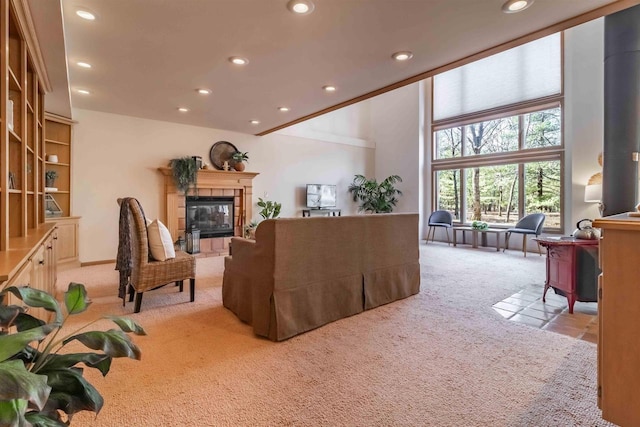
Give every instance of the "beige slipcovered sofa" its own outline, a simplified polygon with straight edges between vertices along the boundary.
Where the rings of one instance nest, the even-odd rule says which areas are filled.
[[[226,257],[223,284],[223,304],[243,321],[252,325],[255,333],[275,341],[280,341],[339,319],[418,293],[420,285],[420,274],[418,244],[418,214],[382,214],[338,217],[320,217],[265,220],[256,228],[256,241],[240,238],[232,238],[232,256]]]

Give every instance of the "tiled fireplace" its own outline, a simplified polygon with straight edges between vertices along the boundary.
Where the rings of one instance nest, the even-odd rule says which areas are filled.
[[[201,254],[208,256],[215,256],[227,254],[230,240],[232,236],[242,236],[242,231],[245,224],[252,216],[252,180],[258,173],[232,171],[202,170],[198,172],[197,187],[197,197],[190,191],[188,199],[176,190],[170,168],[158,168],[165,177],[165,189],[166,223],[174,241],[180,236],[184,236],[184,232],[187,226],[187,219],[189,214],[189,224],[194,223],[201,231]]]

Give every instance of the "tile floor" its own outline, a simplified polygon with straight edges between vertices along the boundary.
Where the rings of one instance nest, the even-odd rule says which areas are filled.
[[[493,309],[506,319],[522,323],[534,327],[571,336],[575,338],[597,343],[598,336],[597,303],[588,303],[576,302],[574,306],[574,314],[569,314],[567,301],[565,297],[555,294],[551,288],[547,293],[546,302],[542,303],[542,288],[538,286],[531,286],[493,305]]]

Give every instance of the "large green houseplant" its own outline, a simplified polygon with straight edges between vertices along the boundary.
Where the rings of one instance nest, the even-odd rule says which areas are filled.
[[[398,201],[397,196],[403,195],[401,191],[395,188],[395,184],[402,181],[401,177],[397,175],[391,175],[378,184],[377,179],[368,179],[364,176],[359,174],[354,176],[354,181],[349,185],[348,190],[351,194],[354,202],[360,202],[358,210],[373,213],[388,213],[392,212]]]
[[[75,413],[84,410],[99,413],[103,405],[103,398],[95,388],[84,378],[82,365],[99,370],[104,377],[108,374],[113,357],[127,357],[140,360],[141,352],[126,333],[145,335],[143,328],[129,318],[108,316],[119,328],[106,331],[81,331],[95,322],[90,323],[60,338],[61,330],[70,316],[84,312],[91,303],[82,284],[70,283],[64,297],[64,311],[52,296],[46,292],[28,287],[7,287],[0,292],[0,426],[31,426],[44,427],[69,425]],[[9,293],[20,299],[26,306],[43,309],[52,314],[52,321],[46,322],[29,314],[19,305],[3,305]],[[59,353],[65,346],[75,340],[87,347],[99,352]]]

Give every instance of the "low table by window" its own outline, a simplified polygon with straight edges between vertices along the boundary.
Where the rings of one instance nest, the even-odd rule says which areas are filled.
[[[477,249],[478,245],[478,234],[482,232],[482,245],[486,247],[486,233],[492,233],[496,234],[496,250],[499,251],[500,249],[500,235],[506,232],[506,229],[494,228],[489,228],[482,230],[475,229],[470,226],[458,226],[452,227],[453,233],[453,245],[457,247],[457,231],[462,231],[462,236],[463,244],[466,243],[466,239],[465,232],[472,232],[472,247]]]
[[[543,295],[544,303],[547,290],[552,287],[556,293],[565,296],[568,301],[569,313],[573,314],[573,308],[575,301],[590,302],[597,302],[597,278],[600,273],[598,265],[598,248],[599,240],[585,240],[568,237],[540,237],[533,239],[547,249],[546,271],[547,275]]]
[[[320,216],[341,216],[341,209],[331,208],[322,208],[318,209],[302,209],[303,217]]]

